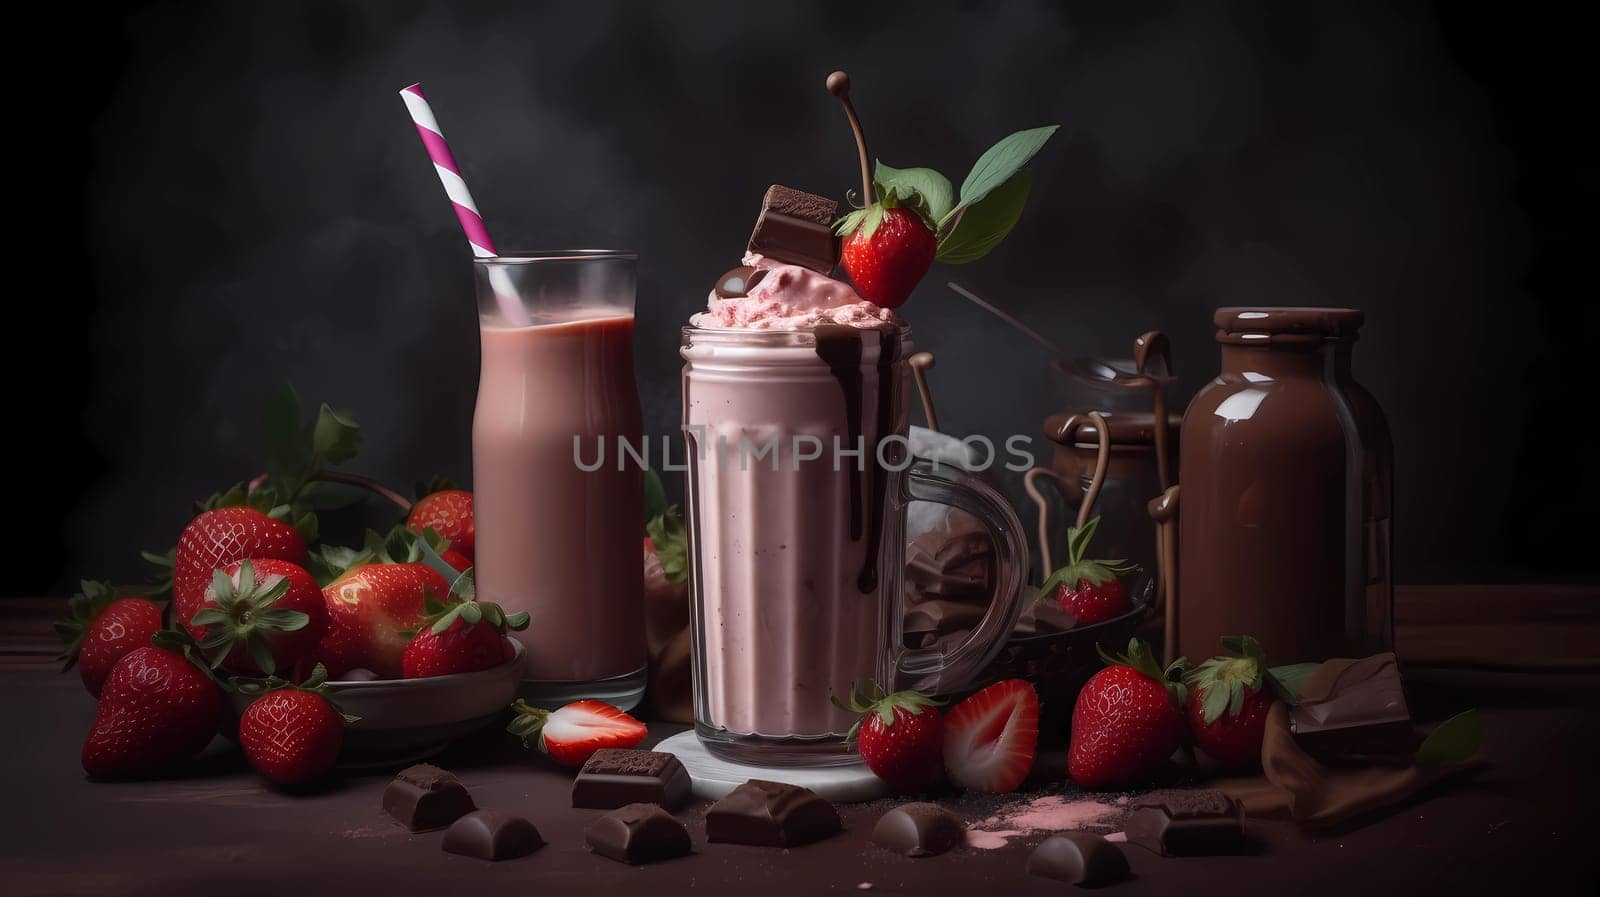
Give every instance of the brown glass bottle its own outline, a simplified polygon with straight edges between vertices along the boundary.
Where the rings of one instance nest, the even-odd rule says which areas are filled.
[[[1180,442],[1181,500],[1178,510],[1178,650],[1193,659],[1213,656],[1223,635],[1256,635],[1276,663],[1362,655],[1392,647],[1389,521],[1392,505],[1392,451],[1387,424],[1374,398],[1350,376],[1350,348],[1364,317],[1359,310],[1315,308],[1224,308],[1214,314],[1223,371],[1195,397],[1184,416]]]

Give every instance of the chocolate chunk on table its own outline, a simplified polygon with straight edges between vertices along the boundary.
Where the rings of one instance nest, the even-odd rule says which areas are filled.
[[[1128,877],[1129,867],[1126,857],[1118,846],[1100,835],[1087,832],[1068,832],[1050,837],[1037,846],[1028,858],[1026,869],[1030,875],[1091,887],[1114,883]]]
[[[959,816],[935,803],[915,802],[893,808],[880,817],[871,834],[871,840],[881,847],[912,857],[926,857],[941,854],[965,842],[967,823]]]
[[[838,262],[839,242],[833,231],[833,221],[838,209],[838,201],[779,185],[772,185],[764,197],[760,214],[749,241],[748,250],[780,262],[802,266],[828,275]]]
[[[493,809],[483,809],[466,814],[452,824],[445,834],[442,847],[447,852],[493,861],[518,858],[529,855],[544,845],[544,841],[532,823],[525,818]]]
[[[1290,715],[1290,729],[1297,743],[1310,754],[1328,760],[1397,756],[1408,763],[1419,742],[1412,721],[1396,657],[1393,653],[1382,653],[1358,660],[1338,659],[1328,661],[1308,678]]]
[[[659,805],[652,803],[634,803],[613,811],[592,823],[585,831],[586,842],[594,853],[629,864],[641,864],[684,856],[692,853],[692,844],[687,828]]]
[[[1245,849],[1243,806],[1223,792],[1212,790],[1172,790],[1152,793],[1134,801],[1125,825],[1127,840],[1164,856],[1191,856],[1241,853]]]
[[[836,808],[809,789],[787,784],[753,779],[739,786],[709,807],[706,812],[707,837],[709,841],[765,846],[792,847],[811,843],[828,837],[843,830]]]
[[[453,774],[438,767],[427,764],[419,764],[407,768],[398,773],[384,791],[382,802],[383,809],[413,832],[442,828],[475,809],[474,802],[465,788]]]
[[[579,771],[572,788],[572,806],[577,808],[612,809],[635,803],[655,803],[671,811],[680,808],[690,796],[691,778],[677,757],[669,753],[644,750],[616,749],[602,749],[594,753]]]

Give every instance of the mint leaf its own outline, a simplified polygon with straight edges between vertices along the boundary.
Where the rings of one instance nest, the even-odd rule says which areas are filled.
[[[359,425],[351,418],[334,410],[327,404],[323,402],[313,429],[313,452],[327,463],[338,464],[355,457],[361,445],[361,435]]]
[[[1269,685],[1280,699],[1291,705],[1298,704],[1300,693],[1305,683],[1321,666],[1321,662],[1309,662],[1271,667],[1266,678]]]
[[[982,258],[994,249],[1009,233],[1020,218],[1029,192],[1031,181],[1029,171],[1017,171],[1007,182],[991,192],[981,201],[965,209],[956,220],[955,226],[939,242],[936,259],[947,264],[966,264]]]
[[[665,513],[668,504],[664,486],[658,474],[655,470],[647,468],[644,472],[644,523],[648,524],[651,520]]]
[[[980,202],[993,191],[1005,184],[1042,148],[1044,144],[1058,129],[1058,124],[1016,132],[1004,138],[991,147],[978,159],[962,184],[959,204],[939,220],[941,228],[954,213]]]
[[[1429,769],[1446,767],[1466,760],[1476,754],[1482,739],[1482,723],[1475,710],[1467,710],[1448,719],[1428,735],[1413,757],[1417,766]]]
[[[915,209],[930,221],[937,222],[955,206],[955,195],[949,180],[935,170],[928,168],[895,169],[878,160],[875,167],[874,180],[880,195],[886,194],[892,187],[907,205]]]

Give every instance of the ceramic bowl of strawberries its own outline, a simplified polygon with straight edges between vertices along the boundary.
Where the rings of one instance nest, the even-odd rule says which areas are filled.
[[[329,621],[313,655],[331,674],[320,690],[348,720],[338,765],[355,767],[404,763],[434,754],[454,740],[489,725],[515,700],[522,674],[525,648],[508,633],[528,626],[527,613],[507,614],[494,603],[477,601],[470,569],[446,586],[445,598],[435,598],[443,577],[424,564],[378,563],[358,565],[323,589]],[[235,716],[241,716],[259,691],[272,687],[270,677],[251,680],[258,688],[234,689],[230,703]]]

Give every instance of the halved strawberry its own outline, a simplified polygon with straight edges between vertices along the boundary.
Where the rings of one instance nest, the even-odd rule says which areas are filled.
[[[512,706],[514,717],[507,727],[507,731],[521,738],[525,747],[530,747],[536,742],[539,749],[563,766],[579,767],[598,750],[610,748],[627,749],[635,746],[648,734],[646,725],[610,704],[597,700],[587,699],[571,703],[553,711],[534,707],[519,699]]]
[[[944,764],[951,780],[956,784],[970,789],[998,793],[1014,791],[1026,777],[1033,764],[1038,736],[1039,702],[1033,685],[1022,679],[1010,679],[992,684],[956,705],[945,715]]]

